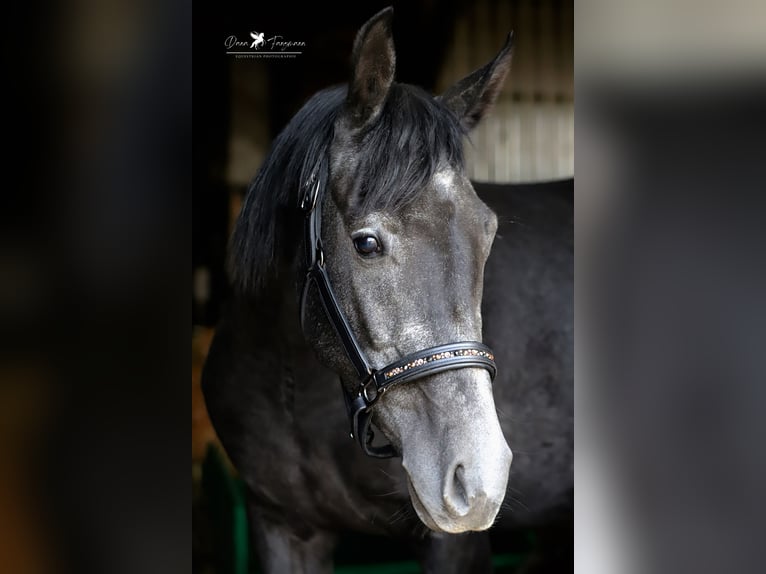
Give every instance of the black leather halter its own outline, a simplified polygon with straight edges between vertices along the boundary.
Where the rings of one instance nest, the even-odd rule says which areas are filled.
[[[300,201],[300,209],[305,213],[305,237],[307,272],[300,299],[300,320],[305,333],[305,318],[308,295],[311,285],[315,285],[324,309],[357,373],[359,380],[358,385],[349,392],[341,383],[351,426],[351,437],[356,439],[366,454],[379,458],[388,458],[398,455],[392,445],[372,446],[374,436],[371,426],[373,406],[386,390],[395,385],[416,380],[435,373],[466,367],[480,367],[489,371],[491,379],[495,377],[496,367],[492,350],[482,343],[473,341],[445,344],[414,352],[380,369],[375,369],[370,365],[337,301],[328,276],[321,238],[322,176],[315,171],[305,186]]]

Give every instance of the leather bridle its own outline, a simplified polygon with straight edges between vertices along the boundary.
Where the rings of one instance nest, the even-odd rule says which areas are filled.
[[[359,383],[350,392],[341,382],[351,428],[351,437],[356,439],[366,454],[378,458],[389,458],[397,455],[393,445],[373,446],[374,433],[371,428],[372,410],[378,399],[392,386],[413,381],[439,372],[468,367],[479,367],[488,370],[492,380],[496,375],[496,367],[492,350],[481,342],[469,341],[444,344],[417,351],[379,369],[373,368],[366,358],[337,300],[328,275],[321,239],[321,213],[323,194],[322,175],[316,169],[304,186],[299,205],[305,216],[304,226],[307,273],[300,297],[300,321],[305,334],[306,305],[311,284],[315,286],[328,319],[333,326],[348,357],[356,370]]]

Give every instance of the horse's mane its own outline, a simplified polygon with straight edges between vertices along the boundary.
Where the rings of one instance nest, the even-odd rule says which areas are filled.
[[[233,287],[241,293],[256,292],[274,271],[279,258],[298,245],[298,241],[286,241],[288,237],[301,238],[297,205],[300,190],[313,177],[320,177],[320,185],[325,187],[329,174],[328,149],[333,139],[335,121],[345,102],[347,87],[341,86],[317,92],[297,113],[276,139],[262,166],[249,187],[229,244],[228,267]],[[357,171],[352,176],[354,201],[350,202],[358,212],[395,211],[413,201],[424,188],[442,161],[460,169],[464,166],[462,143],[464,132],[453,113],[418,87],[394,83],[378,120],[361,135],[356,152]]]

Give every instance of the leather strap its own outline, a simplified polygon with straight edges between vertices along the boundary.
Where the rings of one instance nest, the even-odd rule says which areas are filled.
[[[324,266],[315,266],[308,271],[304,288],[304,298],[311,284],[316,286],[324,309],[340,340],[345,351],[356,370],[360,378],[366,378],[371,375],[372,371],[345,317],[339,307]],[[302,325],[304,325],[305,317],[304,305],[302,305]]]
[[[305,315],[308,292],[312,284],[316,286],[325,311],[339,338],[343,347],[356,370],[360,380],[368,377],[372,371],[344,315],[341,310],[333,290],[325,267],[324,254],[320,238],[322,204],[319,191],[321,179],[318,174],[314,174],[316,180],[311,188],[307,190],[307,195],[302,198],[301,207],[306,213],[305,235],[306,255],[308,267],[300,302],[300,319],[302,328],[305,334]]]

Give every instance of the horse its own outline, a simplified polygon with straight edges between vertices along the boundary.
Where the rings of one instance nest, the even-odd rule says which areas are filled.
[[[435,98],[418,87],[396,82],[391,8],[374,15],[358,32],[352,52],[352,72],[348,85],[326,88],[310,98],[278,136],[247,193],[231,237],[227,262],[233,292],[223,311],[204,369],[202,384],[208,411],[220,440],[246,486],[252,539],[264,572],[332,572],[334,546],[343,530],[412,540],[426,572],[478,572],[491,570],[487,528],[532,524],[571,504],[573,443],[572,412],[572,182],[534,192],[481,186],[481,198],[464,172],[463,139],[487,113],[499,93],[510,66],[513,36],[490,62]]]

